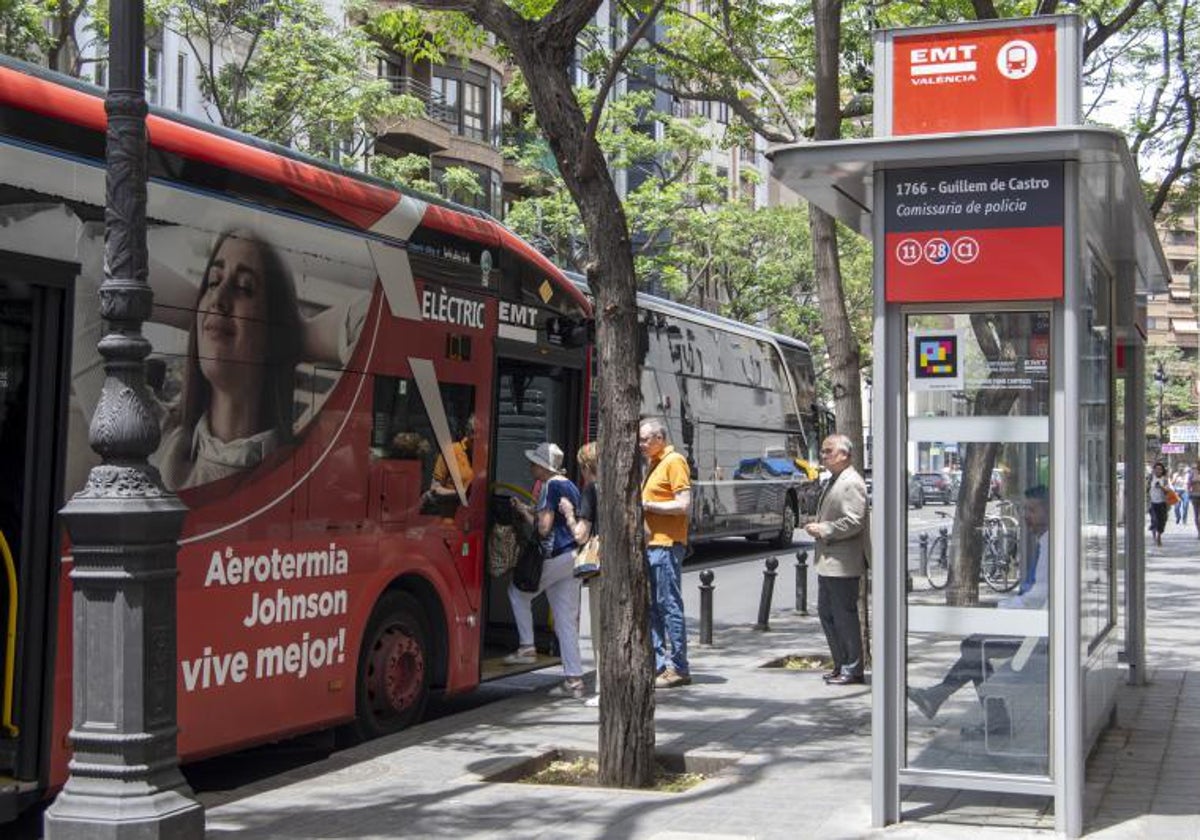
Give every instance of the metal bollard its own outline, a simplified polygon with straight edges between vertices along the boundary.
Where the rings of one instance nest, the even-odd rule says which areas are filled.
[[[753,629],[761,631],[769,631],[769,617],[775,579],[777,575],[776,570],[779,564],[776,558],[770,557],[766,561],[758,614],[758,621]]]
[[[713,626],[713,581],[715,576],[712,570],[705,570],[700,573],[700,620],[699,645],[712,646]]]
[[[918,536],[919,556],[919,568],[921,576],[927,576],[929,548],[929,538],[928,534],[923,532]]]
[[[807,604],[807,576],[808,570],[807,559],[808,551],[799,551],[796,555],[797,560],[796,567],[795,598],[796,602],[795,611],[803,615],[808,615]]]

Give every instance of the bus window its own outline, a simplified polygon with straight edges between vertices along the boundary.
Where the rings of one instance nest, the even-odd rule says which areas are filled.
[[[497,375],[497,394],[494,481],[528,488],[531,482],[528,462],[523,453],[546,441],[557,443],[567,455],[567,465],[572,463],[578,436],[574,431],[580,411],[575,384],[576,374],[565,369],[503,359]]]
[[[410,379],[377,376],[375,382],[372,440],[372,453],[379,459],[415,461],[419,463],[422,491],[420,512],[427,515],[452,516],[460,501],[453,475],[457,471],[464,491],[470,485],[476,469],[472,461],[474,445],[474,388],[468,385],[442,384],[439,388],[450,435],[444,446],[439,445],[431,420],[414,381]],[[444,456],[447,449],[451,454],[451,460]]]

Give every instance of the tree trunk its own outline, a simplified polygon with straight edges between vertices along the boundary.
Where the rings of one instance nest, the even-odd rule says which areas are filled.
[[[963,450],[962,473],[953,526],[949,564],[949,579],[945,592],[945,604],[955,606],[976,606],[979,599],[980,568],[983,551],[983,535],[980,529],[985,519],[993,469],[1002,446],[996,442],[973,442],[965,444]],[[1017,338],[1024,323],[1021,319],[1010,325],[1010,317],[1002,315],[977,314],[971,316],[972,331],[985,358],[990,362],[1015,361],[1017,353],[1012,339]],[[1001,416],[1009,414],[1021,393],[1011,388],[982,388],[977,390],[972,412],[976,416]],[[990,379],[1004,374],[990,374]]]
[[[850,325],[842,283],[835,220],[811,203],[809,209],[810,230],[823,334],[829,354],[834,403],[838,432],[847,436],[853,445],[853,464],[861,471],[864,466],[861,384],[860,379],[861,352]],[[841,117],[839,62],[842,0],[813,0],[814,34],[816,55],[814,140],[834,140],[840,137]],[[864,656],[870,662],[869,572],[860,588],[859,607]]]
[[[605,570],[598,581],[601,637],[599,671],[603,692],[598,749],[600,783],[608,786],[645,787],[653,781],[655,745],[653,663],[648,628],[649,589],[645,563],[640,500],[640,468],[636,445],[641,399],[637,331],[636,278],[626,216],[598,143],[586,131],[586,122],[575,97],[566,68],[574,47],[574,38],[550,40],[529,38],[508,44],[527,81],[535,114],[583,220],[592,257],[587,272],[594,296],[597,328],[599,437],[599,530],[603,537]]]

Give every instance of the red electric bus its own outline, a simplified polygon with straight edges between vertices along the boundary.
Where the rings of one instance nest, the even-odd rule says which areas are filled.
[[[430,691],[458,693],[505,672],[498,659],[517,643],[504,589],[485,572],[485,539],[497,486],[529,484],[524,450],[551,439],[572,458],[586,427],[588,302],[550,261],[485,214],[396,188],[235,133],[152,110],[149,132],[148,248],[155,308],[143,331],[153,347],[147,370],[164,434],[152,462],[189,508],[178,552],[179,749],[184,762],[305,731],[345,724],[366,737],[396,730],[418,717]],[[11,814],[64,782],[71,711],[70,558],[56,514],[97,461],[86,440],[102,379],[96,290],[102,281],[105,123],[101,90],[14,61],[0,59],[0,526],[8,545],[0,581],[3,699],[0,722],[0,818]]]

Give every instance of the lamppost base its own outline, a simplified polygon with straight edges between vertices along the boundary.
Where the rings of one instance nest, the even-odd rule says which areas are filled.
[[[177,790],[168,789],[128,796],[114,796],[109,792],[81,793],[64,790],[46,812],[44,822],[44,840],[203,840],[205,833],[204,811],[199,802]]]

